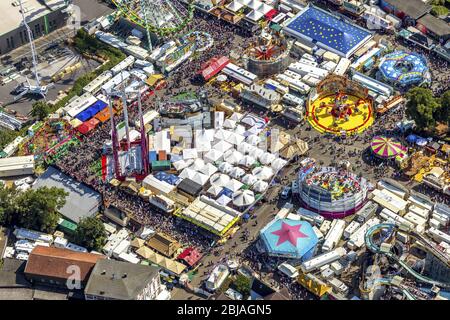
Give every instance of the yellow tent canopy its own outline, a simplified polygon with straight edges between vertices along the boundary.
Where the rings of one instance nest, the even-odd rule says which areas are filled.
[[[143,246],[136,251],[136,254],[144,258],[166,270],[178,276],[186,269],[186,266],[174,260],[165,257],[159,254],[147,247]]]

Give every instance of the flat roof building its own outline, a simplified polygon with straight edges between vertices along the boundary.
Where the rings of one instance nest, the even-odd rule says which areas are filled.
[[[21,157],[13,157],[0,159],[0,177],[8,177],[24,175],[32,175],[34,171],[35,165],[34,156],[25,156]]]
[[[48,0],[44,1],[36,0],[23,0],[23,5],[26,19],[35,39],[48,34],[57,29],[65,26],[69,15],[67,14],[68,1],[58,0]],[[2,17],[0,27],[0,55],[4,54],[28,43],[28,38],[26,30],[22,22],[22,15],[17,1],[0,1],[0,12],[2,12]]]

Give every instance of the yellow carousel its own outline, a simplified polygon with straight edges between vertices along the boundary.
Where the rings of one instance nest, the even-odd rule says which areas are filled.
[[[318,131],[322,133],[329,133],[343,135],[350,135],[360,133],[364,131],[372,125],[374,121],[374,109],[367,90],[358,84],[342,76],[332,75],[324,79],[309,96],[307,107],[306,117],[309,123]]]

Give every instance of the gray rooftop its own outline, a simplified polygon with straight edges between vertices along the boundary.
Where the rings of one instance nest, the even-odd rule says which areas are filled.
[[[448,37],[450,34],[450,28],[449,24],[444,21],[444,20],[437,18],[430,14],[426,14],[426,15],[419,19],[418,22],[425,26],[428,30],[441,37]]]
[[[420,0],[384,0],[389,4],[390,4],[400,11],[404,12],[407,16],[409,16],[414,19],[418,19],[427,13],[429,13],[432,7],[428,4]]]
[[[66,199],[66,203],[63,208],[60,209],[60,213],[66,218],[76,223],[82,218],[93,216],[97,213],[99,208],[102,203],[102,199],[100,194],[82,183],[80,183],[53,167],[49,167],[45,173],[39,177],[33,187],[34,189],[46,186],[47,187],[55,187],[63,189],[69,194]]]
[[[96,264],[91,274],[85,290],[85,295],[104,296],[105,298],[121,300],[133,300],[137,297],[153,278],[159,277],[159,269],[155,267],[112,260],[104,259],[100,259]]]

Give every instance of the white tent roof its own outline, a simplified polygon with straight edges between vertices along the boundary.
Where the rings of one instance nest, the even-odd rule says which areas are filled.
[[[245,136],[247,136],[255,134],[258,134],[263,130],[261,129],[256,126],[252,126],[249,130],[248,129],[244,135]]]
[[[287,161],[280,158],[278,158],[274,160],[271,165],[272,169],[274,169],[276,171],[280,170],[282,168],[286,165]]]
[[[230,176],[237,179],[238,178],[239,178],[245,175],[245,171],[242,168],[236,167],[230,172]]]
[[[253,134],[246,137],[246,142],[251,145],[255,146],[258,145],[259,142],[261,142],[261,138],[258,136]]]
[[[226,119],[223,124],[223,128],[234,129],[236,126],[236,121],[230,119]]]
[[[253,146],[252,146],[246,142],[244,142],[242,143],[237,146],[237,150],[242,153],[245,154],[247,154],[252,150]]]
[[[220,173],[217,173],[212,176],[211,177],[210,182],[213,186],[214,185],[222,187],[226,185],[231,179],[228,175]]]
[[[198,158],[196,159],[195,159],[193,163],[189,168],[194,170],[196,171],[200,171],[204,168],[205,164],[205,163],[202,159]]]
[[[222,195],[215,201],[219,204],[223,206],[226,206],[233,200],[230,198],[225,195]]]
[[[263,180],[269,180],[274,174],[273,170],[269,167],[263,166],[264,167],[260,167],[253,169],[252,174],[256,176],[258,179]]]
[[[214,138],[221,140],[226,140],[232,133],[232,132],[221,128],[217,130],[214,136]]]
[[[273,154],[268,152],[264,152],[259,158],[260,162],[263,164],[269,164],[273,162],[276,158],[277,157]]]
[[[246,174],[241,180],[243,183],[250,186],[254,184],[258,181],[257,177],[251,174]]]
[[[268,187],[268,183],[264,181],[260,180],[259,180],[253,185],[252,189],[260,193],[266,191]]]
[[[213,195],[214,196],[218,196],[218,195],[223,189],[223,187],[218,185],[211,185],[211,186],[207,191],[208,193]]]
[[[184,160],[189,159],[193,159],[198,158],[198,153],[197,149],[193,148],[194,149],[183,149],[183,158]]]
[[[247,8],[248,7],[255,10],[256,9],[262,5],[262,2],[261,2],[257,0],[252,0],[247,4]]]
[[[257,8],[257,12],[258,11],[264,14],[264,15],[271,11],[274,8],[264,3],[263,3]]]
[[[183,170],[191,165],[192,165],[193,161],[194,160],[191,159],[187,160],[180,160],[173,163],[173,165],[177,171]]]
[[[224,161],[225,161],[231,164],[237,164],[244,156],[243,154],[234,149],[231,149],[224,153]]]
[[[254,157],[247,155],[246,154],[239,162],[239,164],[244,166],[247,167],[251,167],[254,163],[255,165],[256,159]]]
[[[190,168],[186,168],[180,173],[179,177],[185,179],[187,178],[192,180],[197,172],[194,170]]]
[[[238,122],[239,121],[243,118],[243,114],[236,112],[235,112],[231,115],[230,119]]]
[[[248,5],[246,4],[250,3],[251,0],[235,0],[238,2],[244,5]]]
[[[229,143],[223,140],[221,140],[213,146],[213,149],[223,152],[224,152],[232,148],[232,144]]]
[[[236,145],[238,145],[242,143],[245,139],[245,137],[236,133],[232,133],[226,140],[230,143]]]
[[[245,127],[241,125],[237,125],[235,129],[234,130],[235,133],[242,135],[244,135],[244,134],[246,131]]]
[[[199,171],[204,174],[208,176],[209,177],[218,171],[217,167],[216,167],[210,163],[206,163],[203,168],[200,170]]]
[[[245,16],[249,19],[256,22],[257,21],[259,21],[264,15],[262,13],[255,10],[252,11],[248,14]]]
[[[203,186],[204,185],[209,181],[209,176],[206,175],[198,172],[195,172],[195,175],[191,178],[190,179],[199,184]]]
[[[255,196],[253,192],[249,190],[239,190],[233,194],[233,204],[240,207],[243,206],[247,206],[252,204],[255,200]]]
[[[211,150],[207,152],[204,156],[204,161],[207,162],[215,162],[219,160],[223,155],[223,152],[215,149],[211,149]]]
[[[264,152],[265,151],[257,147],[254,146],[253,145],[249,151],[249,154],[253,156],[254,157],[259,158]]]
[[[236,12],[240,10],[243,6],[243,4],[242,4],[235,0],[236,1],[234,1],[226,6],[226,8],[233,12]]]
[[[239,190],[243,185],[242,183],[237,180],[233,179],[232,179],[224,186],[229,189],[233,192],[235,192]]]
[[[218,167],[220,172],[225,173],[230,173],[233,168],[233,167],[230,163],[226,162],[221,163]]]

